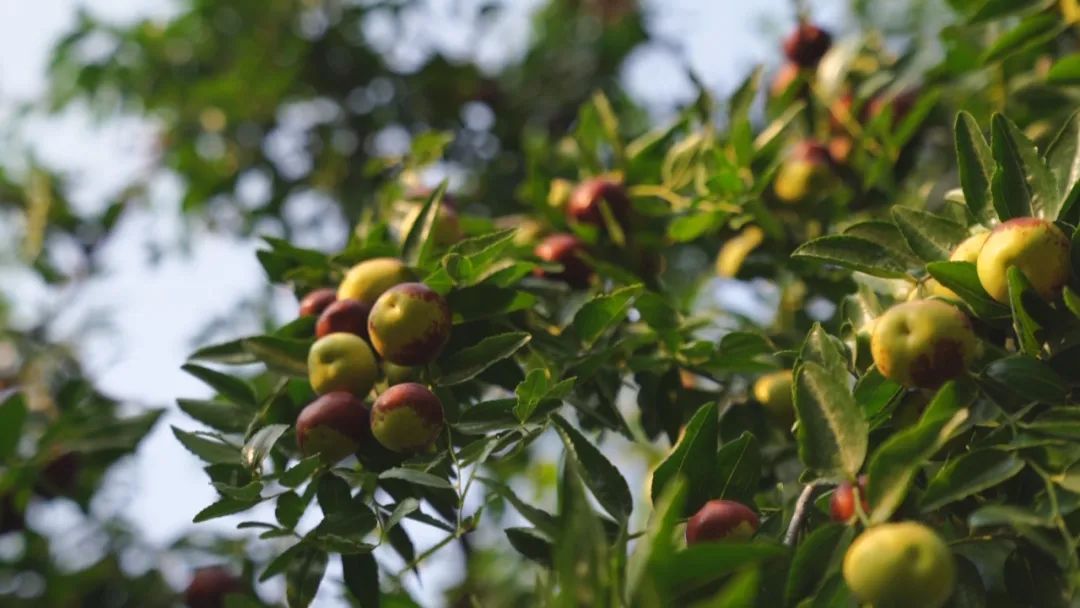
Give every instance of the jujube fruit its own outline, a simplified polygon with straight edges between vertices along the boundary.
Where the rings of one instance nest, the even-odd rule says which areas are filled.
[[[1009,299],[1007,272],[1009,267],[1017,267],[1040,296],[1048,300],[1054,299],[1068,279],[1070,271],[1070,241],[1067,235],[1052,222],[1032,217],[1011,219],[998,225],[993,229],[980,250],[976,264],[980,282],[989,295],[999,302],[1007,303]]]
[[[432,444],[442,431],[444,424],[444,411],[440,399],[424,385],[416,383],[404,383],[391,386],[377,398],[373,405],[371,413],[371,431],[377,441],[388,449],[397,452],[414,452],[422,450]]]
[[[981,232],[967,238],[958,245],[951,253],[949,260],[954,261],[975,263],[982,248],[989,236],[990,232]],[[933,295],[956,300],[961,298],[950,289],[940,284],[936,279],[930,278],[926,283],[928,292]]]
[[[729,500],[715,499],[707,502],[688,520],[686,528],[686,543],[690,545],[706,541],[731,540],[743,540],[751,538],[760,526],[760,519],[754,511],[742,503]]]
[[[308,293],[300,300],[298,316],[317,316],[337,299],[337,291],[331,288],[321,288]]]
[[[191,608],[223,608],[228,595],[241,593],[245,591],[242,581],[230,572],[227,568],[220,566],[210,566],[196,571],[184,594],[185,603]]]
[[[877,608],[940,608],[946,604],[954,590],[956,577],[955,561],[946,543],[930,528],[917,522],[886,523],[867,529],[849,547],[843,561],[843,575],[848,587],[859,601]]]
[[[936,388],[945,382],[963,374],[970,365],[976,353],[977,343],[969,318],[956,307],[938,300],[920,300],[895,305],[875,321],[871,343],[873,360],[882,375],[906,387]]]
[[[314,331],[317,338],[321,338],[333,333],[350,333],[368,339],[367,323],[372,304],[350,299],[336,301],[325,309],[319,317]]]
[[[373,346],[383,358],[398,365],[413,366],[426,364],[436,359],[449,339],[451,328],[452,316],[448,303],[441,295],[422,283],[404,283],[387,290],[376,302],[369,316],[368,332]]]
[[[307,362],[310,382],[315,392],[321,394],[337,391],[346,391],[363,397],[370,391],[378,377],[378,366],[370,347],[361,337],[350,333],[332,333],[317,340],[310,349]]]
[[[813,24],[806,22],[800,22],[795,30],[784,40],[783,47],[784,53],[788,60],[802,67],[807,68],[815,67],[826,53],[831,46],[832,38],[829,32]]]
[[[829,192],[835,184],[835,176],[833,170],[833,162],[828,148],[816,140],[803,140],[794,147],[789,155],[783,162],[775,178],[774,191],[778,199],[785,203],[796,204],[812,198],[820,198]]]
[[[338,300],[351,299],[370,304],[374,303],[383,292],[397,284],[413,281],[417,278],[404,262],[396,258],[383,257],[365,260],[352,267],[346,274],[339,287],[337,294]]]
[[[836,487],[830,500],[830,515],[832,520],[841,523],[850,521],[856,516],[855,501],[855,490],[853,484],[845,480]],[[863,475],[857,479],[859,500],[863,514],[868,514],[870,510],[866,492],[867,484],[867,477]]]
[[[319,454],[323,460],[329,463],[335,463],[356,452],[370,435],[370,412],[361,399],[347,392],[338,391],[322,395],[305,407],[298,416],[295,426],[298,446],[305,455]]]
[[[626,190],[623,185],[610,179],[597,177],[583,181],[573,190],[566,207],[567,214],[571,219],[580,223],[590,224],[602,228],[606,226],[601,206],[606,203],[614,219],[620,223],[624,223],[628,219],[631,209],[631,202]]]
[[[587,287],[593,275],[592,267],[580,256],[585,250],[584,243],[572,234],[559,233],[548,236],[536,246],[534,253],[541,260],[560,264],[564,268],[560,271],[550,272],[537,268],[535,274],[542,277],[562,281],[573,287],[582,288]]]
[[[794,420],[794,405],[792,393],[793,381],[793,375],[791,370],[782,370],[761,376],[753,385],[753,393],[755,400],[759,402],[773,419],[782,424],[790,425]]]

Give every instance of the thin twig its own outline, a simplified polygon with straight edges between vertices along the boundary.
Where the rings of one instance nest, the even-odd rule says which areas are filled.
[[[805,486],[802,491],[796,503],[794,512],[785,535],[784,544],[787,546],[793,546],[796,540],[798,533],[807,514],[807,509],[813,498],[815,491],[824,484],[820,481],[815,481]]]

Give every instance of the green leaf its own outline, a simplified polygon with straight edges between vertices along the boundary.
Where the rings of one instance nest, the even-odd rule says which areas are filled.
[[[696,240],[704,235],[712,233],[723,227],[726,221],[731,215],[731,211],[721,210],[710,210],[677,217],[669,224],[667,234],[669,239],[675,242],[688,242]]]
[[[1010,266],[1007,270],[1010,303],[1013,315],[1013,326],[1020,344],[1022,353],[1032,356],[1038,356],[1041,352],[1041,342],[1036,334],[1041,328],[1039,324],[1031,315],[1025,306],[1023,297],[1025,293],[1033,293],[1029,282],[1021,270],[1015,266]]]
[[[923,414],[918,424],[896,433],[890,437],[876,450],[868,466],[868,499],[871,506],[870,520],[873,524],[887,521],[901,504],[918,469],[954,435],[968,418],[969,413],[957,392],[957,385],[951,381],[940,389]]]
[[[512,332],[486,337],[477,344],[443,358],[441,374],[436,383],[442,386],[449,386],[463,383],[475,377],[494,364],[513,355],[531,340],[531,336],[525,332]]]
[[[714,401],[701,406],[687,424],[680,440],[667,458],[657,466],[653,474],[651,490],[651,497],[654,503],[659,500],[669,485],[681,478],[687,482],[687,495],[683,501],[684,509],[683,516],[693,515],[711,496],[718,448],[718,422],[717,407]]]
[[[644,288],[640,285],[632,285],[615,290],[608,294],[595,297],[580,308],[575,315],[572,323],[575,333],[586,347],[591,347],[601,335],[613,325],[625,317],[637,296],[641,294]]]
[[[644,595],[650,591],[661,593],[653,579],[659,566],[667,562],[676,550],[674,529],[685,512],[684,505],[687,489],[686,479],[676,478],[654,501],[655,506],[651,519],[642,536],[638,541],[627,563],[625,579],[626,597],[630,598],[630,605],[647,605],[638,601],[638,594]]]
[[[536,530],[549,538],[553,537],[557,532],[557,523],[554,516],[520,499],[509,486],[498,480],[486,477],[478,477],[479,480],[509,502],[519,513],[523,517],[535,526]]]
[[[438,216],[447,187],[445,179],[430,195],[425,202],[402,243],[401,257],[410,266],[419,267],[427,255],[432,246],[433,234],[433,228],[438,220]]]
[[[795,407],[799,424],[797,435],[799,457],[807,467],[824,474],[843,474],[848,477],[854,477],[865,459],[868,443],[869,425],[862,410],[855,401],[849,386],[850,378],[845,372],[841,375],[813,361],[803,361],[795,370]]]
[[[1024,398],[1045,403],[1056,404],[1062,403],[1067,399],[1068,389],[1063,380],[1050,366],[1030,356],[1018,354],[996,360],[986,367],[983,373],[996,381],[1006,388],[1015,391]]]
[[[978,318],[985,319],[997,319],[1009,317],[1010,312],[1009,308],[994,300],[983,288],[978,276],[975,264],[968,262],[958,261],[954,262],[935,262],[927,264],[926,268],[930,275],[943,285],[956,293]]]
[[[1047,148],[1046,161],[1057,185],[1060,209],[1057,219],[1071,219],[1075,222],[1076,201],[1080,199],[1080,190],[1077,186],[1080,182],[1080,111],[1072,114]],[[1080,54],[1076,58],[1080,64]]]
[[[757,439],[752,433],[744,431],[738,438],[722,446],[717,454],[714,466],[713,484],[709,499],[726,499],[748,504],[752,504],[760,482],[762,471],[762,458]]]
[[[313,600],[323,579],[328,561],[327,552],[306,545],[291,560],[286,571],[286,597],[290,608],[302,608],[308,606]]]
[[[200,348],[189,356],[189,360],[195,360],[232,365],[245,365],[257,362],[256,358],[246,350],[243,338]]]
[[[980,63],[986,63],[998,61],[1025,50],[1047,42],[1054,38],[1068,26],[1059,14],[1051,13],[1038,13],[1026,17],[1013,29],[1003,35],[981,56]]]
[[[253,409],[256,407],[257,401],[254,392],[248,384],[242,380],[210,369],[193,364],[185,364],[181,369],[201,380],[215,390],[222,396],[239,405],[247,406]]]
[[[1059,59],[1047,72],[1046,77],[1048,83],[1062,85],[1073,85],[1080,84],[1080,54],[1074,54]]]
[[[1014,526],[1029,526],[1050,528],[1055,525],[1049,516],[1040,515],[1021,507],[997,504],[992,504],[979,508],[968,516],[968,525],[974,528],[978,528],[1005,525]]]
[[[361,553],[363,554],[342,555],[340,556],[345,587],[357,601],[361,608],[379,608],[380,604],[379,573],[378,565],[372,553]]]
[[[931,479],[921,499],[921,507],[924,512],[932,512],[946,505],[996,486],[1017,475],[1025,466],[1023,461],[1012,453],[994,450],[982,450],[965,454],[950,462]]]
[[[307,365],[307,357],[311,344],[310,340],[289,339],[272,336],[256,336],[244,340],[244,346],[251,354],[271,370],[294,377],[306,378],[308,374]]]
[[[1057,191],[1056,178],[1047,165],[1033,142],[1008,118],[999,115],[994,117],[993,124],[996,130],[999,124],[1009,133],[1009,140],[1017,156],[1031,195],[1031,207],[1034,215],[1051,219],[1058,216],[1061,201]],[[995,138],[999,136],[995,133]]]
[[[843,232],[844,235],[856,237],[877,243],[891,250],[898,261],[906,267],[914,267],[923,263],[922,259],[913,251],[901,231],[895,223],[878,220],[873,220],[855,223],[845,228]]]
[[[974,24],[996,20],[1014,13],[1025,11],[1043,2],[1043,0],[982,0],[976,4],[981,5],[969,20],[969,23]]]
[[[274,424],[259,429],[246,443],[241,452],[242,464],[252,470],[260,468],[263,461],[269,454],[273,447],[280,438],[290,427],[285,424]]]
[[[991,180],[994,172],[994,163],[992,153],[974,117],[963,111],[958,114],[955,125],[955,137],[959,176],[966,203],[973,217],[985,225],[992,219],[990,191]]]
[[[320,477],[317,482],[316,495],[320,507],[326,515],[355,511],[352,495],[352,490],[348,483],[336,475],[328,474]]]
[[[854,530],[845,524],[831,523],[818,528],[812,532],[799,544],[788,572],[785,595],[787,605],[792,606],[803,598],[812,596],[816,590],[820,588],[829,572],[836,568],[854,537]]]
[[[1033,212],[1032,205],[1032,195],[1027,184],[1019,149],[1021,144],[1013,138],[1014,133],[1008,120],[1000,115],[995,115],[992,120],[992,139],[991,146],[996,165],[991,184],[994,205],[1000,220],[1005,221],[1013,218],[1031,216]]]
[[[517,403],[514,407],[514,413],[519,421],[526,422],[533,414],[542,401],[549,399],[562,400],[572,391],[577,378],[568,378],[552,385],[548,376],[547,370],[537,368],[530,371],[526,378],[514,389],[517,397]]]
[[[504,530],[508,540],[513,548],[527,558],[545,566],[550,566],[552,559],[552,537],[545,534],[534,528],[520,527],[511,527]]]
[[[174,426],[172,426],[173,434],[187,450],[204,461],[211,464],[237,464],[241,462],[239,448],[219,440],[210,438],[199,434],[186,432]]]
[[[318,469],[321,462],[321,457],[317,454],[301,460],[291,467],[283,472],[279,479],[279,481],[283,486],[293,488],[297,487],[309,478]]]
[[[892,250],[878,243],[862,238],[845,235],[832,235],[817,238],[802,244],[792,253],[792,257],[806,259],[839,266],[868,274],[885,278],[909,278],[907,270],[897,259]]]
[[[243,432],[247,427],[252,416],[251,410],[244,406],[239,406],[233,403],[225,402],[185,399],[177,399],[178,407],[184,412],[196,420],[214,429],[227,433],[236,433]]]
[[[529,309],[538,301],[536,296],[524,291],[485,284],[453,290],[446,298],[453,313],[453,324],[459,324],[506,315],[512,312]]]
[[[244,500],[240,500],[226,497],[205,508],[193,517],[193,523],[199,523],[213,519],[242,512],[252,508],[260,502],[260,499]]]
[[[412,497],[408,497],[399,502],[385,522],[383,526],[383,534],[385,535],[398,524],[407,516],[420,508],[420,504],[418,500]]]
[[[276,501],[275,516],[278,522],[284,527],[290,530],[294,529],[303,515],[306,509],[306,503],[294,492],[285,492],[280,495]]]
[[[629,516],[633,506],[633,500],[626,481],[616,467],[576,429],[560,416],[553,415],[552,420],[566,448],[568,457],[574,459],[580,466],[584,474],[584,481],[598,502],[614,517],[624,522]]]
[[[785,554],[785,547],[761,541],[752,543],[722,542],[696,544],[675,554],[664,567],[664,579],[673,589],[682,590],[707,584],[735,571],[767,560],[777,558]]]
[[[444,478],[428,473],[414,469],[402,467],[397,467],[385,471],[379,474],[379,479],[398,479],[412,484],[430,487],[444,490],[453,489],[453,486]]]
[[[7,464],[16,453],[28,412],[25,398],[21,392],[15,392],[7,397],[0,405],[0,463]]]
[[[892,214],[894,221],[910,247],[925,262],[947,260],[955,246],[969,235],[965,227],[948,219],[917,209],[902,207],[893,207]]]

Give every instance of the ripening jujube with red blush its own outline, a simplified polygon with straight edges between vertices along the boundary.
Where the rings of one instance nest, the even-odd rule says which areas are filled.
[[[422,283],[403,283],[390,288],[375,302],[368,319],[368,333],[372,345],[383,358],[398,365],[415,366],[427,364],[436,359],[449,339],[453,317],[445,297]]]
[[[418,383],[408,382],[392,386],[380,395],[373,404],[371,414],[371,431],[376,440],[386,448],[395,452],[416,452],[430,446],[440,434],[444,426],[444,410],[441,400],[425,386]]]
[[[308,293],[300,300],[298,316],[319,316],[326,308],[337,300],[337,290],[330,288],[321,288]]]
[[[184,593],[185,604],[190,608],[221,608],[225,606],[226,597],[231,594],[242,594],[245,590],[243,582],[228,569],[222,566],[211,566],[197,570]]]
[[[567,204],[567,215],[573,220],[580,223],[590,224],[602,228],[606,225],[603,213],[602,206],[606,204],[613,218],[621,224],[627,220],[631,211],[631,202],[625,187],[620,183],[607,178],[598,177],[583,181],[573,191]]]
[[[370,436],[370,411],[363,401],[350,393],[338,391],[325,394],[313,401],[302,410],[297,419],[295,426],[298,446],[305,455],[319,454],[323,460],[329,463],[335,463],[356,452]]]
[[[753,536],[761,524],[758,514],[744,504],[730,500],[716,499],[706,502],[688,521],[686,527],[686,541],[689,546],[700,542],[726,540],[746,540]]]
[[[593,275],[592,267],[579,255],[586,250],[584,243],[574,235],[563,233],[559,233],[548,236],[537,245],[534,251],[535,255],[543,261],[557,263],[563,267],[561,271],[546,271],[537,267],[535,274],[545,278],[562,281],[573,287],[582,288],[587,287]]]
[[[939,300],[928,299],[912,301],[894,305],[875,321],[871,342],[871,351],[875,365],[883,376],[909,388],[936,388],[948,381],[964,374],[973,361],[977,352],[978,344],[970,319],[957,307]]]
[[[371,308],[371,304],[355,300],[338,300],[326,308],[319,317],[314,331],[317,338],[321,338],[332,333],[349,333],[368,339],[367,323]]]
[[[833,521],[840,522],[849,522],[856,516],[855,501],[855,486],[851,483],[846,481],[839,484],[834,491],[830,500],[830,515]],[[862,512],[867,515],[870,509],[866,493],[867,479],[864,474],[857,479],[858,491]]]

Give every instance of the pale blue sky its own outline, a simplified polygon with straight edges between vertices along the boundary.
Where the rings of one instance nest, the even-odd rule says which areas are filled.
[[[89,366],[106,392],[140,403],[173,406],[175,398],[207,396],[205,387],[179,370],[195,334],[209,318],[229,313],[240,299],[260,293],[266,281],[253,253],[256,243],[202,230],[189,235],[190,257],[171,256],[154,268],[146,264],[145,247],[154,242],[177,243],[182,236],[174,216],[179,193],[175,182],[158,179],[148,207],[128,217],[104,254],[106,274],[81,287],[70,307],[57,317],[56,336],[81,339]],[[650,27],[662,43],[640,50],[626,67],[625,79],[631,93],[661,113],[690,92],[677,60],[686,60],[710,87],[722,94],[730,91],[756,62],[776,63],[779,34],[793,24],[792,3],[785,0],[654,0],[646,3],[653,16]],[[133,464],[122,469],[114,486],[96,508],[122,510],[138,522],[151,542],[167,543],[190,524],[193,515],[216,496],[196,462],[173,438],[168,425],[194,426],[180,414],[172,414],[157,428]],[[67,170],[77,178],[76,201],[95,209],[133,174],[145,169],[150,129],[134,119],[97,126],[78,110],[57,118],[34,117],[18,126],[21,137],[47,164]],[[121,21],[172,14],[174,3],[161,0],[0,0],[0,124],[6,122],[14,103],[32,100],[43,91],[49,45],[74,21],[76,8],[83,5],[99,15]],[[5,270],[5,236],[12,228],[0,226],[0,289],[16,297],[16,318],[33,319],[56,294],[49,293],[28,276]],[[430,598],[460,574],[453,559],[442,559],[425,577],[425,596]],[[82,323],[102,309],[114,320],[113,330],[82,335]],[[537,2],[522,0],[504,23],[509,32],[528,30],[526,10]],[[820,2],[819,19],[835,26],[845,1]],[[452,49],[469,41],[451,28],[438,40]],[[295,310],[295,300],[279,289],[275,303],[286,315]],[[497,39],[480,46],[481,56],[496,57],[504,51]],[[18,163],[20,150],[8,145],[2,153],[4,162]],[[320,604],[333,606],[334,589],[327,585],[320,594]],[[230,531],[238,519],[228,518],[214,523]],[[187,574],[178,569],[172,579],[180,585]],[[257,327],[234,327],[238,333],[249,333]],[[436,0],[441,10],[453,0]]]

